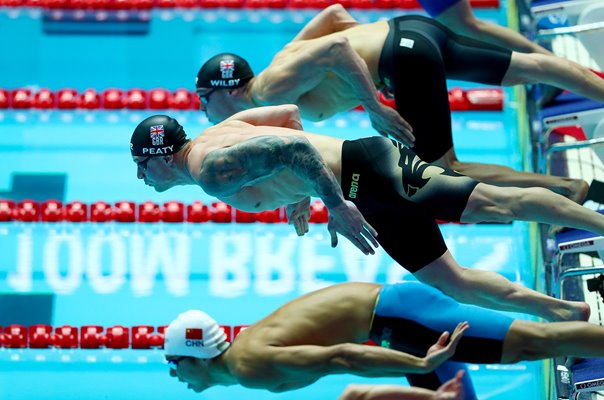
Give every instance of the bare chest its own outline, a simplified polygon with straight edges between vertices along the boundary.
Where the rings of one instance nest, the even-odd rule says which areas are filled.
[[[300,201],[307,196],[313,195],[305,183],[293,173],[281,173],[274,177],[252,185],[242,187],[236,194],[220,199],[238,209],[249,212],[258,212],[268,210],[273,210],[280,207]]]

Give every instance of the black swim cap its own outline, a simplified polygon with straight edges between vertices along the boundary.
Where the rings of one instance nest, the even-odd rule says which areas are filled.
[[[232,53],[221,53],[208,60],[199,70],[196,80],[196,88],[236,88],[242,86],[255,76],[246,60]]]
[[[189,141],[183,128],[176,120],[168,116],[162,115],[154,115],[143,120],[135,129],[131,138],[130,148],[132,156],[157,156],[174,154],[180,150]]]

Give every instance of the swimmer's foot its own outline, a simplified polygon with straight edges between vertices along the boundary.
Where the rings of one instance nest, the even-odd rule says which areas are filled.
[[[559,310],[551,320],[552,321],[560,322],[565,321],[588,321],[590,317],[591,312],[590,307],[586,302],[578,301],[564,301],[564,306]]]
[[[571,188],[570,191],[570,195],[567,197],[579,204],[583,204],[587,197],[590,189],[590,185],[585,181],[581,179],[574,179],[570,184]]]
[[[601,190],[602,197],[604,198],[604,182],[601,187],[596,183],[594,189],[585,181],[581,179],[563,178],[559,178],[557,186],[552,188],[553,191],[579,204],[583,204],[589,198],[590,194],[596,194],[596,190]]]
[[[566,227],[557,225],[550,225],[548,229],[547,234],[548,238],[555,239],[556,235],[566,229]]]
[[[538,108],[542,108],[553,102],[564,90],[553,86],[547,85],[541,85],[541,95],[537,102]]]
[[[565,362],[565,366],[568,370],[569,369],[575,364],[583,360],[584,360],[584,358],[571,356],[567,356]]]

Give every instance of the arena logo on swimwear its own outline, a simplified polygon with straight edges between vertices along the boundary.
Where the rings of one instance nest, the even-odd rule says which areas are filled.
[[[353,173],[351,179],[351,185],[348,197],[351,198],[356,198],[359,187],[360,174],[356,173]]]

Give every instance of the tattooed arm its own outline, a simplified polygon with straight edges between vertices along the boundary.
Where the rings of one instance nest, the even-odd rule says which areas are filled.
[[[237,145],[212,151],[205,158],[202,164],[200,174],[200,184],[206,193],[219,197],[231,196],[245,186],[251,186],[272,177],[282,170],[287,169],[303,180],[314,192],[308,195],[314,195],[321,198],[328,208],[336,207],[344,202],[343,194],[334,175],[316,149],[302,136],[262,136],[247,140]]]
[[[304,181],[312,192],[306,195],[320,197],[329,210],[330,216],[328,227],[331,237],[332,248],[338,244],[337,233],[344,235],[365,254],[375,254],[373,247],[377,247],[377,232],[367,223],[354,204],[345,200],[336,178],[319,153],[304,136],[262,136],[250,139],[233,146],[212,151],[206,155],[202,163],[199,176],[199,184],[206,193],[221,198],[232,196],[245,187],[258,184],[274,176],[282,170],[287,169]]]

